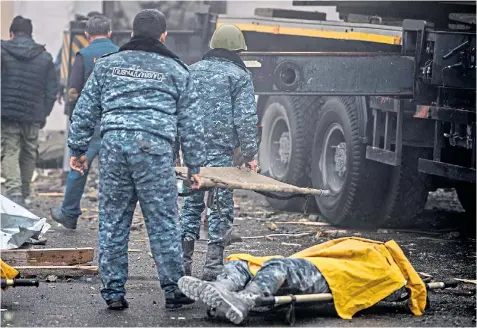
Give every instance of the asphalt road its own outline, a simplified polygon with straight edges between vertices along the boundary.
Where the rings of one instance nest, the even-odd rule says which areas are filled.
[[[229,323],[207,318],[204,306],[198,303],[173,311],[165,311],[163,304],[163,298],[156,276],[156,269],[150,256],[145,228],[138,222],[130,237],[130,278],[127,285],[127,298],[131,307],[123,312],[109,312],[99,294],[100,283],[98,277],[69,279],[59,278],[54,282],[46,282],[43,278],[39,288],[12,288],[2,293],[1,308],[1,326],[27,327],[32,326],[117,326],[173,326],[177,327],[196,326],[230,326]],[[266,205],[262,198],[249,193],[240,193],[236,215],[235,228],[238,235],[250,237],[274,233],[300,233],[309,232],[309,236],[297,237],[254,238],[229,246],[227,252],[246,252],[255,255],[281,254],[286,256],[306,247],[334,238],[346,236],[358,236],[384,241],[393,239],[401,246],[416,270],[432,275],[437,281],[452,278],[476,279],[476,253],[475,240],[462,237],[462,233],[454,231],[462,217],[461,209],[454,194],[441,193],[433,194],[428,203],[428,209],[420,218],[427,230],[409,231],[381,230],[373,231],[340,230],[329,226],[281,225],[280,221],[317,220],[315,216],[280,213],[274,213]],[[297,309],[295,326],[407,326],[476,326],[476,298],[467,294],[475,292],[475,285],[464,284],[453,290],[430,292],[430,309],[421,317],[412,316],[401,308],[389,307],[375,307],[358,314],[351,320],[338,319],[331,304]],[[69,231],[54,224],[46,235],[48,248],[67,247],[96,247],[97,237],[97,222],[95,218],[94,177],[89,184],[93,193],[83,199],[83,207],[90,209],[84,213],[77,231]],[[285,326],[285,310],[266,313],[253,314],[248,324],[252,326]],[[29,207],[37,214],[49,215],[48,209],[52,204],[61,204],[61,198],[48,198],[37,196]],[[205,257],[206,241],[200,240],[195,255],[194,275],[199,275]],[[50,193],[57,178],[54,174],[51,178],[40,178],[36,184],[38,192],[47,187]],[[272,232],[272,222],[277,223],[278,229]]]

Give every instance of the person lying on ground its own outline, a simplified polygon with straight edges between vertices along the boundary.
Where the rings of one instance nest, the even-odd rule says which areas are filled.
[[[257,257],[246,254],[234,254],[227,257],[225,266],[215,282],[204,281],[186,275],[180,279],[178,284],[181,291],[190,298],[204,302],[207,306],[216,309],[217,316],[223,316],[235,324],[242,323],[256,304],[256,298],[288,294],[311,294],[332,293],[336,311],[341,318],[350,319],[354,314],[383,300],[391,302],[399,300],[406,287],[410,292],[409,299],[409,308],[414,315],[422,315],[426,305],[427,291],[424,283],[407,259],[398,245],[392,240],[385,243],[359,238],[341,238],[316,245],[285,258],[279,256]]]

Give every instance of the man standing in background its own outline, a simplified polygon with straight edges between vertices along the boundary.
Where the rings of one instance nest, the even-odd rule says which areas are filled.
[[[56,100],[57,82],[52,56],[48,53],[43,45],[35,43],[32,37],[32,25],[31,20],[18,16],[13,19],[10,29],[11,40],[1,42],[1,128],[2,174],[6,180],[5,184],[7,197],[19,205],[25,205],[25,199],[30,195],[30,186],[36,162],[39,130],[43,128]]]
[[[61,68],[63,59],[64,43],[64,37],[62,33],[62,45],[56,57],[55,62],[55,68],[57,76],[58,84],[57,96],[56,97],[59,104],[63,106],[63,101],[66,100],[65,103],[64,112],[67,116],[65,139],[64,153],[63,160],[63,171],[66,175],[70,172],[69,159],[69,151],[66,140],[67,138],[67,132],[69,129],[69,122],[71,115],[72,111],[74,108],[74,104],[70,105],[68,97],[64,97],[67,84],[67,76],[61,76]],[[101,15],[101,13],[94,11],[87,13],[87,17],[80,14],[75,14],[75,22],[82,22],[86,21],[90,18]],[[65,58],[70,58],[68,49],[66,51]],[[74,37],[70,42],[75,42]],[[71,29],[71,22],[70,27]]]
[[[68,89],[68,106],[70,106],[72,112],[86,81],[92,72],[97,59],[106,54],[118,51],[120,49],[110,41],[111,32],[111,24],[109,19],[104,16],[98,15],[91,18],[87,21],[85,34],[90,44],[78,52],[75,59],[70,77]],[[66,180],[65,196],[61,208],[52,208],[51,213],[52,219],[60,223],[65,227],[69,229],[76,229],[78,217],[82,214],[80,204],[89,171],[85,169],[84,176],[75,171],[70,171]],[[94,136],[90,142],[86,155],[88,159],[88,164],[92,162],[99,152],[101,142],[99,120],[96,125]]]

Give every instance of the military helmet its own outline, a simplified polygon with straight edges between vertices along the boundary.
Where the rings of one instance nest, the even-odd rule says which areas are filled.
[[[235,25],[225,24],[217,28],[213,34],[209,45],[211,49],[221,48],[222,49],[226,49],[230,51],[237,51],[242,50],[246,52],[247,48],[243,34],[239,28]]]

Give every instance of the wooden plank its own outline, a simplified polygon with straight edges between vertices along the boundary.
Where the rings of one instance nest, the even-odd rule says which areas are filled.
[[[325,222],[314,222],[296,221],[288,221],[284,222],[276,221],[274,223],[279,225],[282,224],[297,225],[316,226],[328,226],[329,224]]]
[[[41,197],[63,197],[64,195],[64,193],[60,192],[45,192],[41,193],[36,194]]]
[[[22,277],[41,276],[56,275],[54,276],[65,277],[90,276],[97,275],[98,271],[98,266],[20,266],[16,268]]]
[[[7,250],[2,250],[1,255],[1,259],[5,262],[14,267],[21,266],[40,266],[51,265],[55,266],[64,265],[71,265],[84,264],[92,261],[94,257],[94,248],[53,248],[49,249],[29,249]]]
[[[463,279],[458,278],[454,278],[454,280],[460,281],[463,282],[477,285],[477,280]]]

